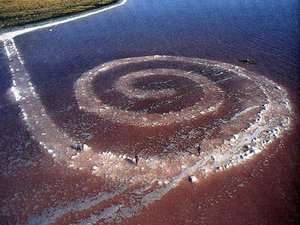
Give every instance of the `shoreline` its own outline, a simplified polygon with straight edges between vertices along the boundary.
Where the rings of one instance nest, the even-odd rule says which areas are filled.
[[[62,18],[80,13],[87,12],[91,10],[96,10],[104,7],[118,2],[120,0],[83,0],[85,1],[72,0],[66,4],[62,2],[55,0],[48,0],[49,2],[42,3],[42,5],[38,4],[36,0],[32,0],[27,3],[23,4],[17,0],[15,3],[9,3],[0,10],[0,17],[3,18],[0,24],[0,29],[4,29],[21,28],[27,25],[41,22],[45,22],[53,19]]]
[[[71,15],[67,15],[65,16],[46,20],[41,22],[33,23],[26,25],[25,24],[22,28],[18,27],[8,28],[1,30],[0,31],[0,41],[4,42],[3,41],[15,38],[17,36],[34,31],[45,28],[47,28],[74,21],[83,18],[94,15],[123,5],[127,3],[127,0],[119,0],[119,1],[97,9],[85,11],[80,13],[76,13]]]

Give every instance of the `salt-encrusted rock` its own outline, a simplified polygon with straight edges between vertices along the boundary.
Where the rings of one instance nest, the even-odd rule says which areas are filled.
[[[87,145],[88,144],[83,144],[83,151],[87,151],[91,149],[92,148]]]
[[[197,183],[198,182],[198,178],[196,176],[192,175],[191,175],[189,176],[188,177],[188,181],[192,183]]]
[[[98,166],[94,166],[96,165],[92,166],[92,170],[95,170],[93,171],[98,170]]]

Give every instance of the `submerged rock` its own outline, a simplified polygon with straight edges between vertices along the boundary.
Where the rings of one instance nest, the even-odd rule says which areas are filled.
[[[253,59],[246,58],[244,59],[239,59],[238,61],[242,63],[249,64],[256,64],[256,61]]]

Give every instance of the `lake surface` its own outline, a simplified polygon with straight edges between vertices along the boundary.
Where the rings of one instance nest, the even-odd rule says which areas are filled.
[[[299,224],[299,192],[300,184],[297,175],[300,171],[299,140],[299,104],[300,100],[299,1],[295,0],[278,1],[272,0],[258,1],[242,0],[129,0],[125,5],[99,14],[61,25],[28,33],[15,38],[15,42],[25,62],[26,68],[46,110],[57,126],[72,136],[78,135],[73,129],[79,116],[67,110],[77,106],[73,86],[76,80],[85,72],[100,64],[122,58],[155,55],[170,55],[210,59],[237,65],[267,77],[283,86],[288,90],[295,112],[292,129],[286,134],[284,139],[276,141],[271,147],[250,162],[237,168],[214,175],[197,189],[185,182],[137,216],[122,222],[122,224]],[[8,224],[36,224],[27,218],[39,214],[42,208],[54,208],[59,200],[70,201],[98,191],[99,185],[97,178],[84,174],[79,174],[53,162],[51,158],[43,153],[37,143],[31,138],[20,117],[21,112],[16,103],[11,100],[7,93],[12,84],[8,63],[2,44],[0,43],[0,176],[1,204],[0,219]],[[238,61],[245,58],[255,59],[256,65],[244,64]],[[33,201],[28,204],[27,199],[35,198],[39,205]],[[97,121],[93,116],[88,115],[90,121]],[[62,220],[56,224],[68,224]]]

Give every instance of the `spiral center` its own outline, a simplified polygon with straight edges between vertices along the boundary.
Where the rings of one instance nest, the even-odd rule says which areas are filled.
[[[194,80],[186,76],[187,72],[181,70],[161,69],[152,69],[126,74],[115,81],[111,88],[108,88],[104,91],[99,84],[101,80],[100,78],[94,85],[95,94],[101,99],[104,104],[113,106],[119,109],[137,112],[155,113],[162,114],[162,113],[177,112],[185,108],[192,106],[203,99],[203,88],[201,87],[199,78]]]

